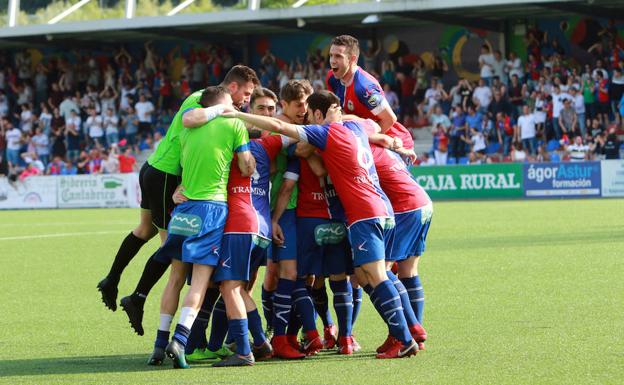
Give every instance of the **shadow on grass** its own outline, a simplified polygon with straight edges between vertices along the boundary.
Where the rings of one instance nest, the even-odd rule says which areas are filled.
[[[164,365],[159,367],[149,366],[146,363],[148,355],[142,354],[130,354],[126,355],[92,356],[42,358],[7,360],[0,361],[0,378],[6,377],[69,374],[92,373],[140,372],[167,370],[172,370],[171,361],[167,360]],[[319,355],[299,360],[291,360],[287,361],[274,359],[266,361],[257,362],[255,366],[284,365],[304,365],[322,362],[353,360],[369,360],[374,359],[374,355],[369,352],[357,354],[347,357],[331,352],[323,352]],[[211,362],[200,364],[191,364],[192,368],[210,368]]]

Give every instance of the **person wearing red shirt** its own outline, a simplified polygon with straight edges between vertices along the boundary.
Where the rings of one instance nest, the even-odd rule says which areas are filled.
[[[131,153],[131,147],[126,148],[123,154],[116,155],[117,151],[117,146],[113,146],[111,151],[111,155],[116,156],[119,161],[119,167],[120,173],[129,173],[137,171],[136,159]]]
[[[610,105],[609,90],[609,83],[608,79],[605,79],[602,71],[596,71],[597,107],[597,113],[602,115],[603,122],[608,122],[609,120]]]

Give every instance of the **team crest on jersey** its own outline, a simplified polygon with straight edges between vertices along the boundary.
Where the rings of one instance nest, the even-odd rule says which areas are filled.
[[[172,234],[187,236],[190,236],[198,234],[201,228],[202,222],[201,218],[196,215],[180,213],[176,213],[171,219],[169,227],[169,232]]]
[[[351,111],[354,111],[354,105],[352,101],[350,99],[347,103],[347,109]]]

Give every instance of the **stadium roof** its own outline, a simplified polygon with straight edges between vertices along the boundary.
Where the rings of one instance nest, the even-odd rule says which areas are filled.
[[[331,5],[307,6],[296,8],[246,10],[233,10],[196,14],[181,14],[170,16],[139,17],[131,19],[113,19],[6,27],[0,29],[0,47],[48,46],[83,47],[138,41],[172,39],[181,39],[198,42],[209,40],[225,40],[237,36],[260,34],[289,33],[300,31],[308,31],[332,34],[350,33],[359,37],[369,37],[378,28],[401,27],[433,22],[437,23],[452,24],[504,32],[505,21],[523,21],[537,18],[562,17],[578,14],[600,18],[624,19],[621,0],[591,0],[587,1],[565,0],[556,1],[490,0],[401,0],[384,2],[377,1]],[[380,16],[376,24],[362,24],[363,17],[374,14]]]

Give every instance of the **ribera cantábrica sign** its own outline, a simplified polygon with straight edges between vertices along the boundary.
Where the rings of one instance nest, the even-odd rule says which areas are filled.
[[[413,167],[411,171],[416,180],[428,193],[434,199],[502,198],[514,198],[523,196],[522,164],[510,163],[501,163],[499,164],[469,165],[445,166]]]

